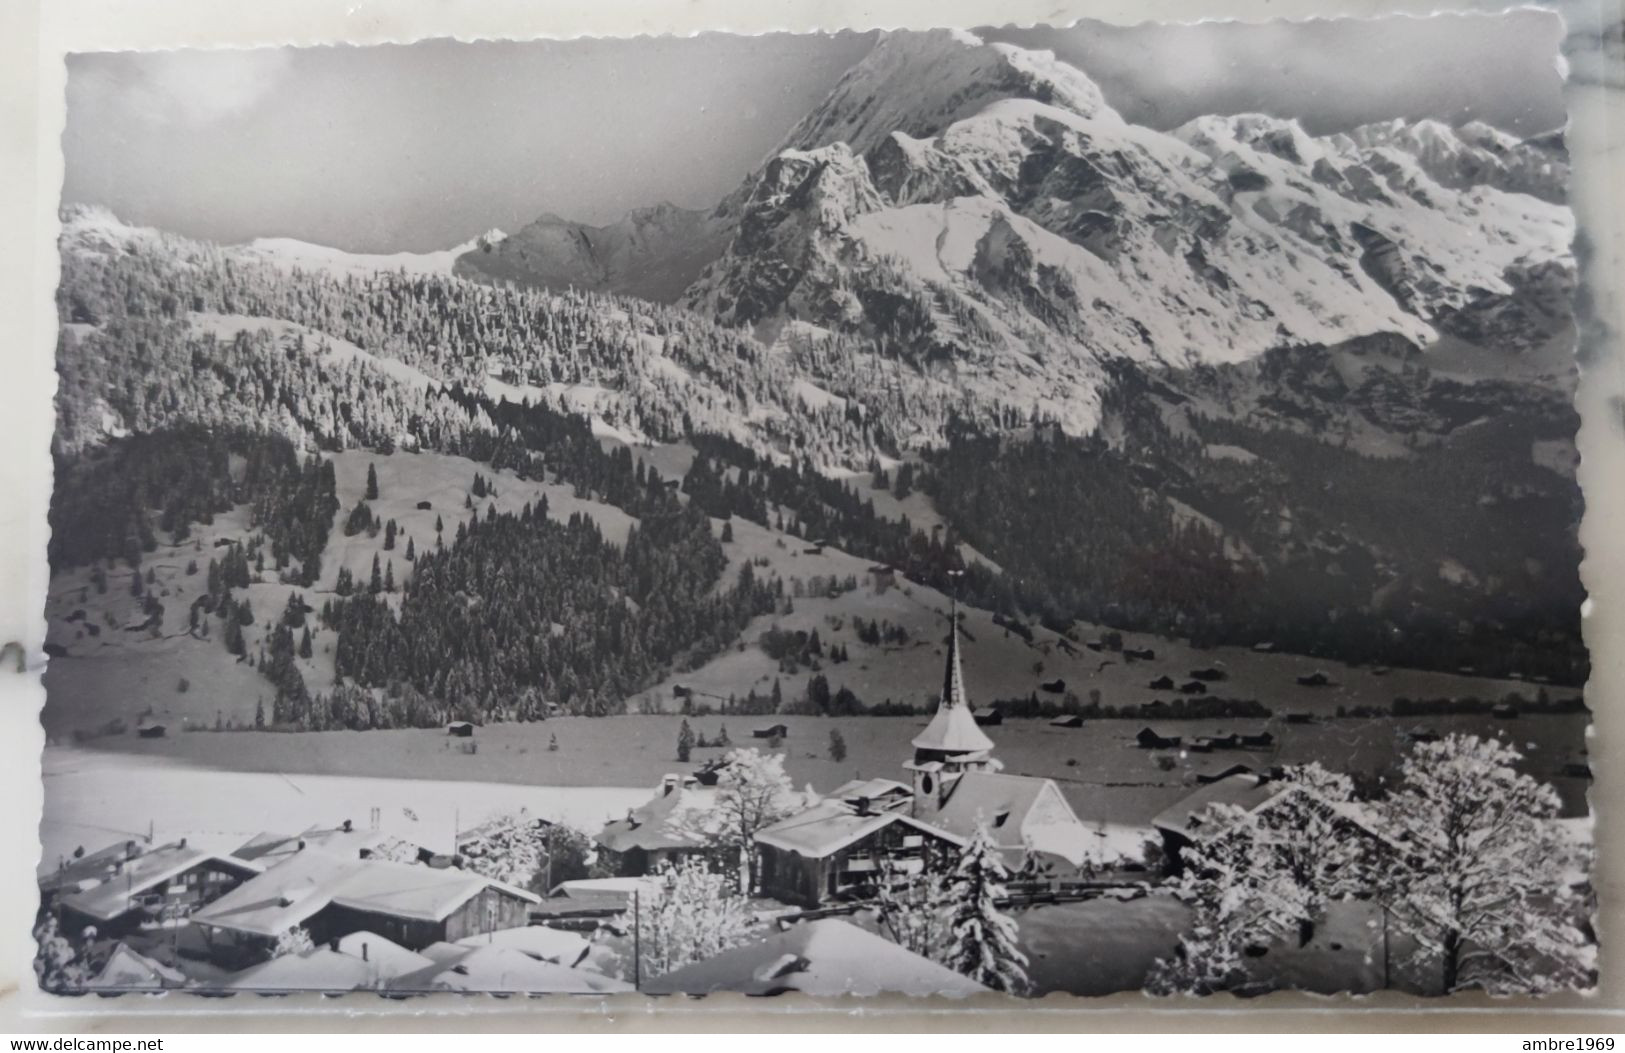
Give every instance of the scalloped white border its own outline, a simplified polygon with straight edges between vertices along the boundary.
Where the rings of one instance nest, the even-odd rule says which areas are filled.
[[[894,998],[844,1002],[719,996],[700,1001],[625,998],[601,1002],[421,999],[397,1004],[374,999],[187,1000],[175,997],[59,1000],[37,992],[30,965],[40,779],[43,618],[54,369],[57,206],[61,187],[66,52],[76,51],[400,42],[447,36],[463,40],[929,27],[1072,22],[1082,16],[1115,23],[1332,17],[1425,16],[1440,10],[1502,11],[1514,5],[1461,0],[1436,8],[1421,0],[889,0],[559,0],[542,4],[529,0],[300,0],[234,5],[202,0],[17,0],[0,6],[0,309],[0,645],[20,641],[28,668],[19,676],[17,650],[0,657],[0,1031],[346,1030],[858,1030],[1328,1030],[1619,1031],[1625,1018],[1625,981],[1619,973],[1621,843],[1606,822],[1625,783],[1613,770],[1625,724],[1613,711],[1625,683],[1625,417],[1625,258],[1625,209],[1618,208],[1625,162],[1625,44],[1608,53],[1599,43],[1625,19],[1625,0],[1571,0],[1533,5],[1557,10],[1566,18],[1567,95],[1582,276],[1580,479],[1586,495],[1586,632],[1593,654],[1593,807],[1599,817],[1596,883],[1602,902],[1602,984],[1597,993],[1532,1002],[1458,998],[1446,1006],[1394,996],[1359,999],[1282,995],[1247,1003],[1154,1001],[1132,993],[1104,999],[1049,998],[1008,1007],[997,1002],[953,1005]]]

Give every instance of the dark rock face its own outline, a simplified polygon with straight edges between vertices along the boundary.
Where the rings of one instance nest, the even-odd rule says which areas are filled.
[[[616,223],[597,228],[546,214],[501,242],[479,246],[457,259],[456,273],[479,279],[493,279],[558,290],[569,288],[618,293],[659,302],[672,302],[727,245],[728,227],[709,212],[663,204],[633,211]]]

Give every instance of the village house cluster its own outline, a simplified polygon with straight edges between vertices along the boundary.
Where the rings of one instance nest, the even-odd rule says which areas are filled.
[[[753,833],[760,860],[759,893],[784,903],[814,909],[836,902],[871,898],[884,873],[897,880],[950,865],[977,827],[987,827],[1010,873],[1076,874],[1090,856],[1090,844],[1099,837],[1082,822],[1052,779],[1006,773],[993,753],[995,744],[977,720],[964,688],[958,632],[950,632],[939,704],[931,721],[912,741],[913,755],[902,764],[909,781],[875,778],[851,780],[785,818]],[[653,800],[604,827],[596,839],[602,857],[619,876],[650,875],[667,863],[716,852],[716,839],[699,819],[714,811],[718,770],[712,766],[693,775],[667,775]],[[785,734],[781,725],[760,730],[766,735]]]
[[[1416,853],[1356,800],[1321,796],[1304,780],[1236,765],[1206,773],[1192,792],[1137,828],[1108,832],[1080,818],[1053,779],[1006,772],[965,691],[955,610],[938,704],[901,767],[907,779],[853,778],[826,795],[787,788],[741,834],[722,798],[739,790],[739,766],[777,759],[739,750],[687,774],[666,774],[651,800],[597,832],[593,876],[554,880],[551,821],[503,816],[460,835],[447,855],[348,822],[291,835],[266,831],[223,853],[180,841],[155,846],[135,839],[62,861],[41,876],[41,981],[58,989],[241,992],[328,991],[548,993],[798,991],[819,994],[890,991],[959,994],[1021,988],[997,981],[998,957],[1021,958],[1005,908],[1151,895],[1155,885],[1208,881],[1241,817],[1294,838],[1318,829],[1332,857],[1402,860]],[[886,911],[918,890],[961,879],[979,857],[989,879],[982,903],[989,924],[1010,926],[1004,949],[983,947],[980,967],[949,969],[941,955],[884,934]],[[660,916],[685,880],[698,895],[677,927],[723,926],[714,945],[689,940],[682,954],[645,968],[647,946],[672,919]],[[1308,944],[1319,917],[1307,908],[1298,914],[1298,947]],[[1143,748],[1167,748],[1173,741],[1147,727],[1137,738]],[[1371,892],[1341,876],[1338,894],[1362,899]],[[757,728],[759,738],[784,739],[786,727]],[[908,909],[946,910],[940,900]],[[518,843],[530,853],[500,858]]]

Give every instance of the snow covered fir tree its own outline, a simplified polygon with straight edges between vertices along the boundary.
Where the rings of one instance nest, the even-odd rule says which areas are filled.
[[[1167,76],[1086,69],[1077,29],[858,34],[815,63],[798,37],[781,42],[808,67],[714,145],[606,166],[584,220],[541,196],[496,205],[484,169],[467,167],[440,217],[390,195],[372,227],[332,208],[334,248],[165,180],[144,184],[139,150],[99,177],[71,134],[68,187],[121,191],[63,203],[44,712],[46,785],[35,973],[48,991],[244,991],[908,994],[995,998],[1136,991],[1222,1003],[1275,991],[1540,994],[1595,986],[1597,955],[1573,393],[1575,234],[1563,132],[1366,99],[1370,119],[1261,113],[1147,112]],[[105,119],[75,106],[146,68],[147,55],[70,61],[70,127]],[[446,162],[436,123],[374,113],[432,178]],[[582,178],[575,150],[553,146],[503,186],[563,188]],[[644,42],[592,60],[648,104]],[[252,154],[289,104],[270,95],[240,119]],[[674,63],[716,64],[721,39],[669,41]],[[637,170],[682,199],[609,215],[650,190],[622,185]],[[1482,17],[1531,48],[1530,11]],[[588,111],[607,130],[637,119],[597,92]],[[445,45],[446,69],[484,60],[486,44]],[[294,52],[343,78],[354,56]],[[615,135],[603,150],[650,150],[659,136]],[[120,143],[157,133],[128,112]],[[527,118],[515,151],[547,139]],[[433,77],[404,77],[401,108]]]

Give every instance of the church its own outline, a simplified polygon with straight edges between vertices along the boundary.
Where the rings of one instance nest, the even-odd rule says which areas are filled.
[[[880,779],[845,784],[816,806],[757,832],[756,840],[762,854],[762,892],[780,899],[815,907],[834,899],[864,895],[886,868],[908,873],[947,867],[978,826],[986,826],[1012,874],[1020,870],[1035,853],[1057,878],[1075,871],[1085,861],[1090,835],[1052,779],[1007,773],[994,755],[995,744],[976,722],[963,684],[957,602],[953,603],[941,693],[931,722],[911,743],[914,754],[903,763],[909,783]]]
[[[942,689],[932,722],[912,741],[914,757],[903,765],[912,778],[911,816],[964,839],[979,825],[987,825],[1012,871],[1021,868],[1029,847],[1061,868],[1082,865],[1090,835],[1052,779],[1003,773],[1004,764],[992,755],[996,746],[976,720],[963,683],[957,603],[953,605]]]

